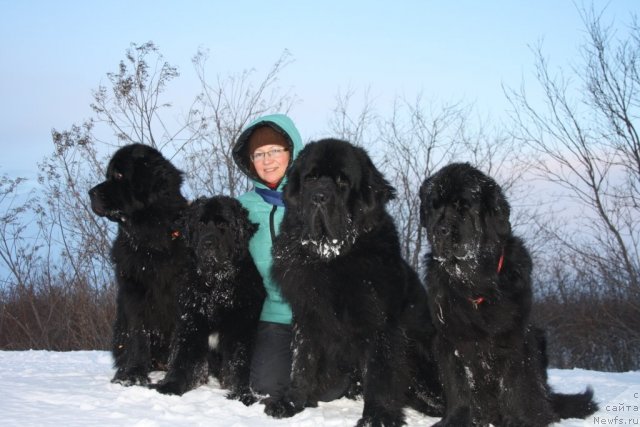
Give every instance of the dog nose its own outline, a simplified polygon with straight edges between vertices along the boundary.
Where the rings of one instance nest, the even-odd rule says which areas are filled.
[[[315,204],[320,205],[325,203],[327,199],[327,197],[324,193],[320,192],[316,192],[312,197],[312,202]]]
[[[212,250],[210,249],[214,248],[214,241],[210,240],[206,239],[208,240],[204,240],[200,243],[200,247],[204,250]]]
[[[88,191],[92,210],[99,216],[104,216],[106,212],[105,207],[98,188],[94,187]]]
[[[437,232],[439,235],[444,237],[445,236],[449,235],[450,231],[449,227],[442,225],[437,228]]]

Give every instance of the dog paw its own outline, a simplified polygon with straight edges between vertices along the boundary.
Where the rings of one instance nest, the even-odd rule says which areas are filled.
[[[356,427],[399,427],[405,425],[404,417],[402,415],[396,416],[397,415],[385,414],[387,415],[371,416],[364,416],[357,422]]]
[[[256,402],[258,398],[254,394],[249,391],[233,391],[226,394],[225,398],[232,400],[238,400],[246,406],[250,406]]]
[[[442,427],[451,427],[468,426],[483,425],[482,423],[478,422],[472,418],[470,408],[465,406],[451,409],[448,414],[433,426]]]
[[[179,381],[166,381],[162,380],[156,384],[150,384],[148,387],[157,391],[160,393],[168,395],[182,395],[187,391],[187,387],[183,383]]]
[[[266,414],[275,418],[288,418],[302,411],[302,408],[297,408],[293,403],[282,398],[277,399],[271,398],[267,398],[262,401],[265,405],[265,409],[264,411]]]
[[[111,381],[111,382],[115,384],[119,384],[126,387],[137,385],[142,386],[146,386],[150,383],[147,373],[137,369],[128,371],[122,370],[118,370]]]
[[[357,400],[363,396],[363,390],[362,386],[360,382],[352,382],[343,396],[351,400]]]

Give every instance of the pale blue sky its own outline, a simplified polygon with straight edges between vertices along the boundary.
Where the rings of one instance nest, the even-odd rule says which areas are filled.
[[[501,86],[518,87],[523,80],[533,83],[533,55],[529,47],[544,38],[545,51],[553,64],[566,67],[576,60],[585,31],[575,2],[567,0],[506,1],[474,0],[446,1],[415,0],[321,1],[142,1],[0,0],[0,173],[25,175],[34,170],[36,162],[51,152],[50,129],[64,130],[90,116],[91,90],[105,80],[105,73],[115,70],[130,42],[154,41],[168,62],[178,66],[181,75],[174,85],[173,104],[186,109],[198,87],[190,59],[200,47],[210,49],[209,75],[237,73],[254,67],[260,77],[287,48],[295,61],[281,74],[281,86],[290,87],[300,100],[291,112],[305,140],[324,135],[337,92],[349,88],[361,91],[370,86],[372,95],[382,104],[397,95],[411,97],[420,91],[433,99],[474,101],[478,109],[499,118],[507,106]],[[640,11],[639,0],[597,0],[594,4],[598,11],[606,6],[605,19],[627,24],[631,13]]]

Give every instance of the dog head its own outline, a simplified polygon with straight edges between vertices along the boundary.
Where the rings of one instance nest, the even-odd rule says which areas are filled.
[[[182,173],[177,169],[154,148],[141,144],[132,144],[120,148],[112,157],[107,168],[105,181],[92,188],[89,192],[92,210],[97,215],[119,223],[125,223],[133,218],[136,214],[154,205],[169,205],[173,203],[179,203],[183,201],[180,191],[182,180]]]
[[[216,196],[209,198],[201,198],[194,201],[188,208],[185,219],[185,224],[187,243],[195,253],[200,274],[207,276],[215,272],[231,269],[242,259],[248,256],[249,241],[259,227],[249,221],[247,210],[235,199],[225,196]]]
[[[420,213],[421,224],[426,230],[431,249],[431,256],[440,263],[451,273],[458,275],[465,274],[469,269],[474,270],[483,262],[484,257],[491,259],[501,252],[505,241],[512,234],[509,219],[510,207],[501,189],[494,180],[467,163],[455,163],[447,166],[425,180],[420,189],[421,208]]]
[[[359,235],[368,232],[377,225],[380,215],[385,212],[385,204],[394,197],[395,191],[373,164],[366,151],[345,141],[333,139],[326,139],[307,144],[293,164],[288,174],[288,182],[284,191],[284,199],[287,210],[284,217],[288,219],[294,218],[301,228],[303,245],[308,248],[309,252],[323,259],[331,259],[349,250]]]

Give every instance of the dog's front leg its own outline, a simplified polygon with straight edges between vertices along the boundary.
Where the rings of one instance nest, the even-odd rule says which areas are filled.
[[[237,336],[223,337],[222,348],[222,357],[221,372],[220,376],[224,385],[231,390],[226,397],[230,399],[238,400],[247,406],[255,403],[257,399],[250,388],[250,372],[251,350],[253,343],[253,337],[248,333],[243,336]]]
[[[469,372],[465,369],[458,350],[448,341],[438,334],[434,343],[437,354],[439,374],[445,393],[446,407],[445,416],[437,423],[433,426],[442,427],[464,427],[473,425],[472,408],[471,388]]]
[[[114,327],[112,349],[116,371],[111,383],[117,383],[125,386],[138,385],[147,385],[149,381],[148,374],[151,369],[150,336],[142,314],[139,310],[143,303],[142,296],[137,290],[136,284],[122,277],[119,288],[116,319]]]
[[[318,367],[319,349],[313,346],[313,343],[305,337],[304,329],[299,323],[294,326],[294,336],[292,346],[293,352],[293,356],[291,376],[291,383],[288,389],[283,396],[277,396],[269,397],[263,400],[265,404],[265,413],[276,418],[285,418],[290,417],[302,411],[307,406],[314,406],[315,402],[308,402],[308,398],[311,393]]]
[[[373,342],[368,351],[368,356],[366,362],[363,388],[364,396],[364,407],[362,417],[358,422],[356,426],[377,426],[394,427],[404,425],[403,407],[406,402],[406,392],[408,384],[408,379],[406,353],[406,343],[399,333],[391,330],[380,332],[376,338],[372,338]]]
[[[171,354],[168,371],[164,378],[158,383],[151,386],[160,393],[181,395],[190,390],[208,381],[208,361],[207,357],[209,352],[208,339],[210,329],[209,314],[207,308],[207,294],[191,287],[182,288],[179,299],[180,303],[179,317],[171,346]]]

